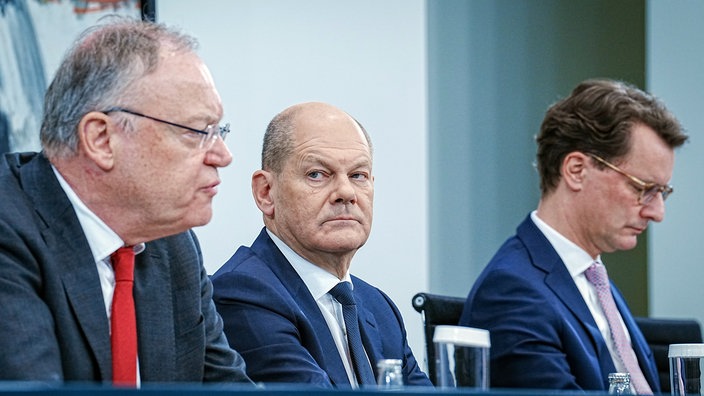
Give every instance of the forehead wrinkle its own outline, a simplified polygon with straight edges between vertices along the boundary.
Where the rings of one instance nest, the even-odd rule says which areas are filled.
[[[367,155],[371,155],[370,151],[370,147],[362,134],[351,136],[350,135],[334,138],[325,134],[321,134],[310,136],[305,136],[306,132],[302,131],[294,130],[292,138],[294,142],[294,151],[302,152],[308,150],[326,150],[328,149],[345,151],[356,150],[364,151]]]
[[[367,167],[371,168],[371,159],[366,151],[365,152],[353,157],[347,156],[337,157],[321,153],[316,150],[316,151],[307,152],[300,156],[299,163],[303,165],[320,165],[327,168],[334,169],[336,163],[340,163],[351,168]],[[340,148],[335,149],[348,152],[351,150]]]
[[[165,80],[158,72],[144,77],[138,86],[138,91],[141,98],[141,103],[145,103],[150,107],[149,112],[158,117],[199,129],[203,129],[209,125],[217,124],[222,117],[223,109],[220,98],[204,65],[194,54],[186,53],[175,53],[178,57],[171,63],[162,64],[163,71],[177,69],[180,78]],[[188,93],[188,99],[183,99],[183,93]]]

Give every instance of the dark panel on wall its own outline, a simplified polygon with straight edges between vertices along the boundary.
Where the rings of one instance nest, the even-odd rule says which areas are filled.
[[[152,22],[156,21],[156,0],[141,0],[141,14],[142,20],[148,21],[152,21]]]

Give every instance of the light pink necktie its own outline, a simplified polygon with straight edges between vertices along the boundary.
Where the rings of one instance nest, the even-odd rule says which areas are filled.
[[[641,395],[652,395],[653,393],[640,368],[634,352],[619,320],[619,314],[612,295],[609,281],[605,266],[601,263],[595,262],[585,272],[586,277],[595,287],[600,304],[607,319],[618,357],[630,374],[631,381],[637,393]]]

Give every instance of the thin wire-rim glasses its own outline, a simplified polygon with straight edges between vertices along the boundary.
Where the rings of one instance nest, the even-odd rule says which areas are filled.
[[[223,127],[215,124],[207,125],[204,130],[200,130],[183,125],[140,113],[123,107],[112,107],[101,112],[107,114],[113,112],[122,112],[160,122],[172,126],[188,130],[202,135],[202,139],[199,144],[199,149],[210,150],[213,146],[218,137],[224,141],[227,135],[230,131],[230,124],[226,123]]]
[[[594,154],[588,153],[592,158],[627,178],[632,182],[639,191],[638,203],[641,205],[648,205],[655,197],[659,192],[661,195],[664,202],[674,191],[672,185],[662,185],[650,182],[646,182],[626,172],[615,165]]]

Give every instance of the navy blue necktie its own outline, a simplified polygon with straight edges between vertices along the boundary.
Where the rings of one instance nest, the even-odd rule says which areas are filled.
[[[364,385],[376,384],[373,373],[369,364],[365,353],[363,347],[359,326],[357,311],[352,289],[351,283],[347,282],[340,282],[328,292],[343,306],[343,315],[346,328],[348,344],[356,376],[359,384]]]

